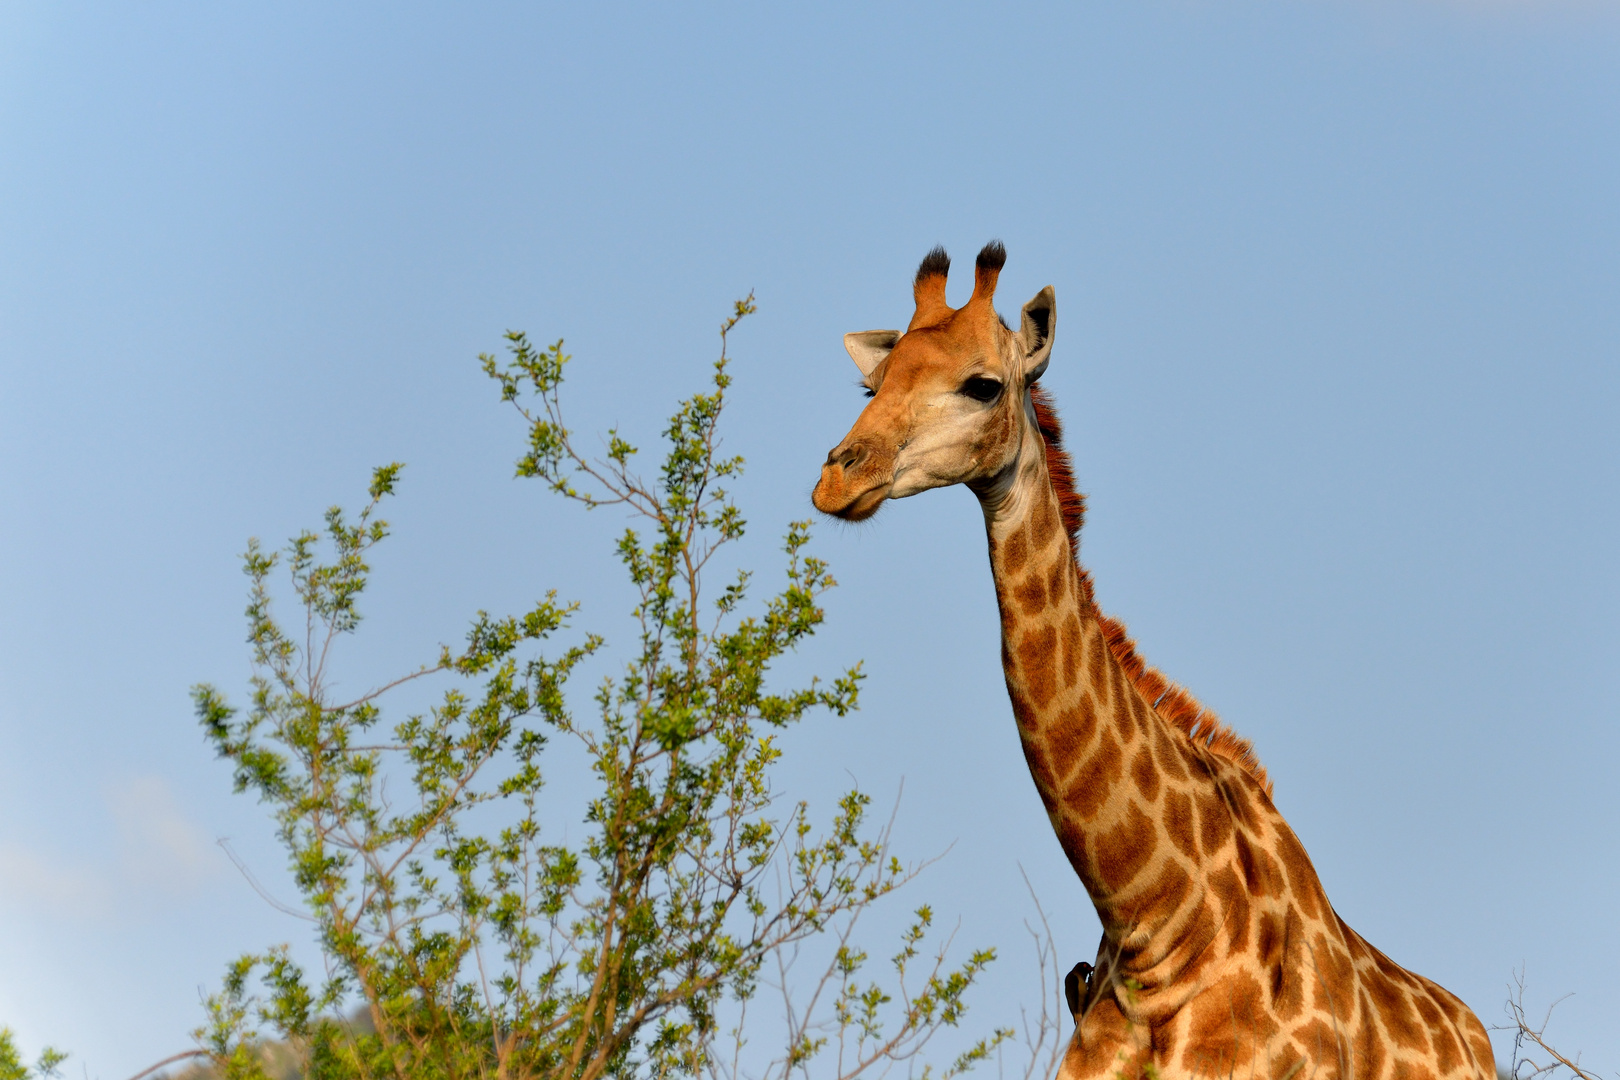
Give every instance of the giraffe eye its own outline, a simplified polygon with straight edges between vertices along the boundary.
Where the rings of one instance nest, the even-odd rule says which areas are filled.
[[[872,387],[862,384],[861,389],[864,397],[871,398],[875,396],[876,391]]]
[[[1002,389],[1002,383],[998,380],[989,377],[976,375],[969,378],[960,389],[960,393],[974,400],[984,403],[992,402],[998,398]]]

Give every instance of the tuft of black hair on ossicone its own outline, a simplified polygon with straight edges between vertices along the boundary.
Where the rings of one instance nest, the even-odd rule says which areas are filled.
[[[928,252],[923,259],[916,274],[915,281],[919,283],[925,279],[936,276],[948,276],[950,264],[950,259],[943,246],[936,245],[933,249]]]
[[[998,240],[993,240],[986,244],[977,256],[976,265],[978,269],[1000,271],[1006,262],[1006,250],[1003,244]]]

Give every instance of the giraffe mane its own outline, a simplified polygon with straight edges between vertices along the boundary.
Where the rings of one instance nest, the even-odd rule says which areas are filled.
[[[1271,797],[1272,783],[1249,740],[1225,725],[1214,711],[1204,707],[1190,692],[1145,662],[1122,621],[1101,613],[1096,607],[1092,578],[1079,560],[1079,534],[1084,522],[1086,499],[1075,485],[1070,457],[1062,445],[1062,428],[1056,410],[1044,388],[1037,384],[1029,389],[1037,425],[1045,443],[1048,474],[1060,506],[1063,524],[1069,539],[1078,572],[1083,605],[1096,613],[1108,646],[1129,679],[1160,717],[1199,746],[1242,767]]]

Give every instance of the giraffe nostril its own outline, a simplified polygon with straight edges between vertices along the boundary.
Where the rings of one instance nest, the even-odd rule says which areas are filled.
[[[836,447],[828,454],[827,465],[835,465],[845,470],[853,468],[865,457],[865,448],[856,444],[847,446]]]

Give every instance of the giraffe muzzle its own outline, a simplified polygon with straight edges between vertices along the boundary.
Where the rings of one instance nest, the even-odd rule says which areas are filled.
[[[819,511],[850,521],[864,520],[872,516],[888,496],[892,483],[892,475],[883,475],[864,441],[854,440],[842,443],[829,453],[812,496],[812,502]]]

